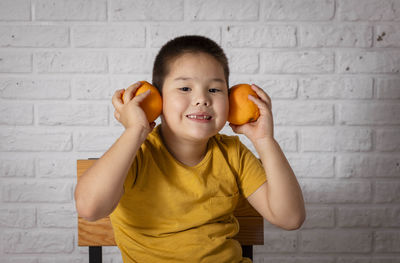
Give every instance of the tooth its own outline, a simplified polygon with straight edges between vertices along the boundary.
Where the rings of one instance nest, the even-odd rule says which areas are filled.
[[[187,117],[193,119],[197,119],[210,120],[211,118],[211,116],[207,116],[201,115],[203,116],[191,115],[187,115]]]

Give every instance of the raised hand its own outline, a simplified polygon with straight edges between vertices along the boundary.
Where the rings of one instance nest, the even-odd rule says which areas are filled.
[[[259,98],[249,95],[249,99],[253,101],[258,107],[260,111],[260,115],[257,121],[244,124],[240,125],[229,124],[235,133],[243,134],[246,136],[254,143],[260,139],[266,138],[267,139],[274,138],[273,120],[271,99],[266,92],[265,92],[259,87],[253,84],[252,83],[251,88],[258,94]]]

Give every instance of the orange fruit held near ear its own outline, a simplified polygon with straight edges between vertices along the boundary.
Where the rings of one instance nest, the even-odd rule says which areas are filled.
[[[162,99],[160,94],[158,90],[152,85],[146,81],[139,81],[143,84],[135,91],[134,97],[149,90],[150,90],[150,94],[140,103],[141,108],[143,109],[149,122],[151,123],[152,122],[161,114],[162,110]],[[123,92],[122,97],[122,99],[125,104],[124,94]]]
[[[251,85],[247,84],[239,84],[231,87],[229,95],[229,110],[228,121],[233,124],[237,125],[241,125],[250,122],[256,121],[260,115],[258,107],[254,102],[247,98],[249,94],[257,98],[259,98],[255,91],[251,88]]]

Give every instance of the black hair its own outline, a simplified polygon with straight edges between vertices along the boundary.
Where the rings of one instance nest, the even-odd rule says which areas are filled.
[[[182,55],[188,53],[203,53],[211,55],[214,58],[220,63],[223,69],[227,87],[229,87],[228,81],[229,79],[229,71],[228,60],[222,48],[215,42],[207,37],[196,35],[188,35],[177,37],[167,42],[160,50],[155,59],[153,69],[152,83],[161,93],[165,78],[169,72],[169,64]]]

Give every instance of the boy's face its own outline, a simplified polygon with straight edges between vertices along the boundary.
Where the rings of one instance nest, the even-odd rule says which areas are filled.
[[[227,120],[229,108],[228,89],[222,66],[210,55],[202,53],[186,53],[171,62],[169,66],[169,74],[166,76],[162,90],[163,98],[163,126],[172,133],[182,138],[194,140],[204,140],[209,138],[219,132],[223,127]]]

